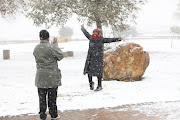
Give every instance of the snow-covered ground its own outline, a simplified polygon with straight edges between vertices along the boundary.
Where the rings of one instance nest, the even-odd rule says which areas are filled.
[[[144,49],[144,50],[149,52],[150,56],[150,63],[143,77],[144,79],[141,81],[133,82],[103,81],[103,90],[99,92],[90,91],[87,76],[83,76],[83,70],[88,48],[88,41],[74,41],[67,43],[60,43],[58,47],[64,47],[63,51],[74,51],[74,57],[65,58],[59,62],[59,68],[61,69],[63,77],[62,78],[62,86],[58,90],[58,95],[57,102],[59,110],[86,109],[91,108],[112,107],[120,105],[147,102],[170,101],[175,101],[180,100],[180,69],[179,71],[180,63],[180,40],[173,40],[173,48],[171,48],[171,40],[145,39],[147,40],[134,40],[122,42],[120,43],[123,44],[128,42],[132,42],[140,44]],[[32,53],[36,43],[28,43],[26,44],[18,44],[0,45],[0,104],[0,116],[13,115],[17,115],[29,113],[38,113],[38,98],[37,89],[34,84],[34,81],[36,69],[35,61]],[[11,52],[11,60],[2,60],[2,50],[9,49]],[[97,78],[93,78],[97,86]],[[159,103],[156,107],[161,106]],[[168,109],[165,106],[164,109]]]

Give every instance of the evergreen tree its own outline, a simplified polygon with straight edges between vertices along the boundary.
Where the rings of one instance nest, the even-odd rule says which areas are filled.
[[[70,17],[74,14],[78,15],[78,20],[83,22],[86,21],[88,26],[90,26],[95,23],[96,24],[98,29],[102,30],[102,25],[110,27],[114,30],[119,30],[117,29],[123,30],[127,28],[128,28],[130,22],[134,22],[137,17],[137,12],[140,8],[141,5],[145,3],[146,0],[95,0],[33,0],[28,3],[31,7],[30,11],[28,11],[28,17],[32,18],[34,22],[35,25],[39,25],[44,24],[47,26],[56,25],[64,25]]]

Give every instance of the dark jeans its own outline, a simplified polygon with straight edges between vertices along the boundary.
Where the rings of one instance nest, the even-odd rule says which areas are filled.
[[[98,87],[102,87],[102,77],[97,77],[98,81]],[[88,74],[89,83],[91,84],[93,81],[92,80],[92,76],[91,76]]]
[[[47,99],[48,101],[49,114],[51,115],[51,118],[56,118],[58,116],[57,105],[56,106],[57,93],[58,87],[56,88],[38,88],[39,102],[40,112],[39,112],[41,120],[42,119],[46,119],[47,115],[46,116],[47,104]]]

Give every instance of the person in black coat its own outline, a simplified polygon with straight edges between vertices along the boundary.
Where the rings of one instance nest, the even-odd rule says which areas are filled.
[[[84,25],[81,25],[81,29],[84,34],[89,40],[89,47],[88,52],[84,69],[84,75],[87,74],[88,74],[88,77],[90,86],[90,90],[94,90],[94,82],[92,80],[92,76],[97,76],[98,80],[98,85],[95,91],[99,91],[102,90],[102,83],[103,67],[104,67],[103,62],[104,52],[103,54],[104,43],[108,43],[120,41],[123,39],[121,38],[103,38],[101,34],[100,35],[100,30],[96,29],[93,30],[93,34],[91,35],[88,33],[84,27]]]

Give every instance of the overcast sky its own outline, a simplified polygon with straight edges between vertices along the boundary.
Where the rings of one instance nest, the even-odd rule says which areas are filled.
[[[177,8],[177,6],[178,0],[148,0],[149,2],[145,5],[143,6],[142,10],[139,14],[139,18],[137,20],[137,29],[139,33],[150,34],[168,34],[170,33],[169,28],[172,26],[177,24],[177,21],[175,20],[174,13]],[[27,18],[26,18],[22,16],[16,16],[18,17],[14,20],[7,20],[9,21],[0,18],[0,40],[31,40],[38,39],[39,31],[45,28],[39,27],[37,27],[33,26],[33,22]],[[73,17],[67,24],[67,26],[73,27],[74,31],[74,38],[83,37],[83,36],[80,30],[80,25],[83,23],[76,22]],[[58,29],[54,27],[48,30],[49,31],[51,36],[57,36],[58,34]],[[88,28],[88,30],[90,30],[93,28]],[[93,32],[92,31],[88,31],[91,32]]]
[[[178,0],[147,0],[149,1],[148,4],[145,5],[139,15],[137,27],[139,32],[150,33],[150,32],[155,33],[168,33],[169,31],[169,27],[170,27],[177,24],[177,21],[174,15],[175,11],[177,10],[177,6]]]

